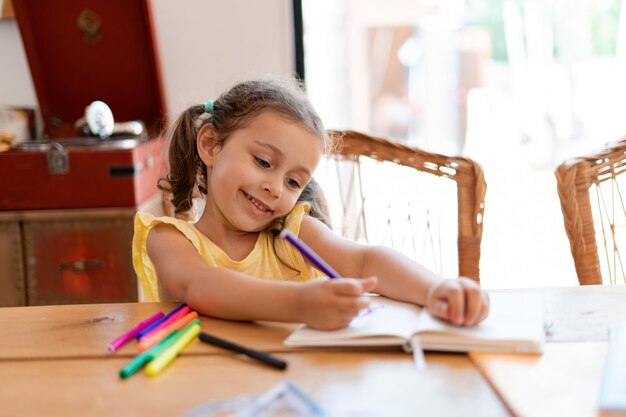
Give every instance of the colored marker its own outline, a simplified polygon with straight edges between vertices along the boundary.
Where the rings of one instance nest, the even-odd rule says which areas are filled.
[[[307,245],[290,231],[287,229],[283,229],[280,234],[280,237],[284,238],[291,244],[306,258],[317,268],[331,278],[340,278],[340,275],[318,255]]]
[[[177,307],[171,311],[166,315],[139,332],[136,337],[139,339],[145,335],[149,333],[154,329],[161,323],[166,320],[178,311],[182,310],[187,305],[185,304],[181,304],[181,305]]]
[[[267,353],[244,347],[217,337],[202,332],[199,337],[201,341],[207,343],[240,353],[273,367],[277,369],[283,370],[287,368],[287,363],[280,359],[272,356]]]
[[[193,339],[197,337],[201,330],[200,325],[192,322],[185,327],[181,332],[181,336],[177,338],[175,342],[153,360],[145,367],[145,371],[148,376],[152,377],[157,375],[175,359],[180,353]]]
[[[173,344],[177,339],[181,331],[175,330],[158,344],[149,350],[136,356],[121,369],[119,373],[120,378],[124,379],[130,376],[145,364],[155,358]]]
[[[164,312],[158,312],[144,321],[140,323],[134,328],[126,333],[120,336],[113,341],[108,345],[108,350],[112,352],[117,350],[123,345],[133,338],[141,331],[164,316]]]
[[[142,352],[149,349],[163,339],[174,330],[180,330],[199,316],[196,311],[192,311],[164,328],[159,329],[147,335],[141,339],[137,345],[138,352]],[[200,324],[199,318],[196,323]]]
[[[166,327],[188,314],[191,310],[186,304],[182,309],[175,311],[171,316],[166,318],[162,321],[155,327],[148,332],[142,335],[139,340],[141,340],[146,337]]]

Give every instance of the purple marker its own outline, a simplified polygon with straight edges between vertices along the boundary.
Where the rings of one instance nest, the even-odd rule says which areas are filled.
[[[144,321],[140,323],[133,329],[117,338],[108,345],[108,350],[112,352],[115,351],[131,339],[133,338],[141,331],[164,316],[164,312],[159,312]]]
[[[280,234],[280,237],[284,238],[291,244],[306,258],[316,267],[330,278],[340,278],[340,275],[307,245],[290,231],[287,229],[283,229]]]
[[[162,317],[145,328],[136,334],[138,340],[144,336],[150,333],[164,321],[184,308],[187,304],[181,304],[166,315]]]
[[[160,330],[184,316],[192,310],[185,304],[182,309],[178,309],[172,314],[167,316],[148,332],[144,333],[147,330],[144,330],[139,338],[140,340],[144,337]]]

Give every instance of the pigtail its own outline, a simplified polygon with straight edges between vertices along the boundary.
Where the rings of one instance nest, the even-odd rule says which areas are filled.
[[[171,196],[171,202],[174,208],[174,213],[178,216],[187,214],[192,208],[194,199],[197,195],[197,191],[206,195],[206,175],[205,168],[197,152],[196,137],[200,127],[199,124],[203,124],[200,116],[205,114],[204,106],[199,105],[188,108],[181,114],[167,134],[169,141],[168,157],[169,163],[169,172],[165,178],[160,178],[158,182],[158,188]]]

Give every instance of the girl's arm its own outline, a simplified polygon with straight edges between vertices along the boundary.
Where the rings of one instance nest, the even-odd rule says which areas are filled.
[[[431,314],[450,321],[458,325],[474,325],[481,321],[488,315],[488,295],[472,280],[465,278],[454,280],[445,279],[404,255],[392,249],[380,246],[372,246],[362,245],[341,237],[313,218],[306,216],[303,220],[300,231],[300,237],[343,276],[361,278],[373,276],[378,277],[377,292],[391,298],[426,306]]]
[[[208,266],[188,239],[172,226],[163,224],[156,227],[149,233],[147,241],[148,254],[154,265],[159,279],[159,284],[172,298],[186,303],[193,309],[203,314],[219,318],[238,320],[266,320],[296,322],[303,322],[314,328],[325,329],[332,329],[346,326],[354,315],[367,306],[367,301],[360,296],[363,291],[369,291],[375,287],[376,283],[375,279],[362,282],[358,280],[322,280],[305,283],[265,280],[228,269]]]

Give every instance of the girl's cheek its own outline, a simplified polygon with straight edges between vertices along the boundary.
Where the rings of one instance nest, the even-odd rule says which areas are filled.
[[[286,200],[284,205],[284,209],[287,213],[291,211],[296,204],[299,195],[295,195]]]

